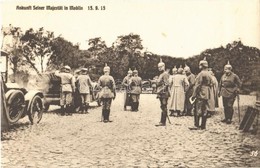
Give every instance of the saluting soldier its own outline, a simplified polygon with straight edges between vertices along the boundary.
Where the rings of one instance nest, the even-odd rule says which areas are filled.
[[[160,62],[158,64],[158,69],[160,72],[160,74],[157,80],[157,98],[159,98],[162,112],[161,113],[161,119],[159,124],[155,126],[164,126],[166,125],[167,111],[167,105],[168,99],[170,95],[168,88],[169,84],[169,73],[165,71],[165,65],[160,58]]]
[[[227,65],[224,66],[224,73],[222,77],[221,78],[219,86],[219,96],[222,96],[225,117],[222,121],[222,122],[226,122],[227,124],[231,124],[234,111],[233,106],[235,99],[240,90],[241,84],[241,82],[239,78],[236,74],[232,72],[232,67],[228,61]]]
[[[206,129],[207,114],[208,108],[208,101],[211,96],[213,96],[214,95],[210,95],[210,88],[212,84],[212,79],[211,75],[208,70],[208,63],[206,60],[206,58],[203,59],[205,60],[201,60],[199,64],[199,69],[200,67],[201,71],[198,75],[195,80],[195,84],[193,93],[192,97],[193,99],[196,98],[195,105],[195,115],[194,113],[195,125],[196,129]],[[200,118],[202,118],[202,121],[200,125],[200,122]]]
[[[90,89],[92,85],[92,82],[88,74],[88,69],[86,68],[82,68],[81,71],[81,73],[77,78],[76,82],[78,86],[77,87],[79,91],[82,103],[81,102],[81,107],[80,109],[83,114],[88,113],[89,104],[90,100]]]
[[[191,72],[190,67],[189,67],[186,65],[185,64],[184,71],[187,77],[189,84],[189,85],[185,94],[185,111],[186,115],[190,116],[192,115],[191,111],[192,112],[193,105],[190,103],[189,99],[192,95],[193,93],[193,89],[195,82],[195,75]]]
[[[122,83],[125,88],[124,103],[124,108],[125,112],[127,107],[128,106],[131,104],[130,91],[130,87],[129,89],[130,85],[130,81],[129,83],[131,76],[132,78],[132,73],[133,73],[131,69],[129,68],[127,76],[124,78]]]
[[[66,65],[60,71],[56,71],[55,74],[55,75],[60,77],[61,79],[61,95],[60,99],[61,111],[61,115],[72,115],[72,111],[71,110],[73,98],[73,94],[75,91],[75,80],[74,76],[69,72],[71,72],[71,68],[70,67]]]
[[[111,121],[109,119],[110,113],[110,109],[112,101],[112,99],[115,99],[116,95],[116,88],[114,79],[111,75],[110,77],[110,67],[106,65],[105,66],[103,70],[104,71],[104,75],[103,75],[99,78],[98,83],[99,87],[101,88],[100,95],[99,95],[102,102],[102,112],[103,122],[107,123],[107,122]]]
[[[138,76],[138,72],[136,69],[133,71],[133,75],[130,79],[131,99],[132,103],[131,106],[131,110],[134,111],[138,111],[139,109],[139,103],[140,95],[142,91],[141,89],[142,81],[141,77]]]

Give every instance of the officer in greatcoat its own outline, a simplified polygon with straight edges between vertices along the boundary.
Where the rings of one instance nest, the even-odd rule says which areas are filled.
[[[60,99],[61,111],[61,115],[72,115],[72,110],[73,94],[75,91],[75,79],[73,75],[71,73],[71,69],[70,67],[66,65],[67,66],[61,67],[63,68],[59,71],[57,71],[56,70],[55,75],[60,77],[61,79],[61,88]]]
[[[161,114],[161,119],[159,124],[155,126],[164,126],[166,125],[167,113],[167,105],[168,99],[170,95],[169,90],[169,74],[166,70],[165,72],[165,65],[160,58],[160,62],[158,64],[158,69],[160,72],[160,74],[157,80],[157,98],[159,98],[160,102],[160,107],[162,111]]]
[[[102,114],[103,122],[107,123],[107,122],[111,121],[109,119],[110,113],[110,109],[112,101],[112,99],[115,99],[116,95],[116,88],[114,79],[111,75],[110,77],[110,67],[106,65],[105,66],[103,70],[104,71],[104,75],[101,76],[98,81],[98,86],[99,86],[101,90],[99,94],[99,96],[102,102]]]
[[[208,101],[211,96],[213,96],[214,95],[210,95],[210,88],[212,84],[212,79],[211,75],[208,70],[208,63],[206,60],[206,58],[203,59],[205,60],[201,60],[199,64],[199,69],[200,67],[201,71],[196,78],[195,81],[194,89],[192,97],[193,101],[196,97],[195,105],[194,116],[195,124],[194,124],[196,128],[194,129],[206,129],[206,125],[208,108]],[[200,122],[200,118],[202,118],[201,125]]]
[[[231,124],[234,111],[233,106],[235,99],[240,90],[241,84],[241,82],[239,78],[236,74],[232,72],[232,67],[228,61],[227,65],[224,66],[224,73],[222,77],[221,78],[219,85],[219,96],[222,96],[225,118],[221,121],[229,124]]]
[[[132,73],[133,73],[131,69],[129,68],[127,76],[125,77],[124,78],[122,83],[125,89],[124,98],[124,109],[126,112],[127,105],[128,107],[131,103],[130,87],[130,81],[129,83],[131,76],[132,78]]]
[[[186,65],[185,64],[184,71],[187,77],[189,84],[189,85],[185,94],[185,115],[191,116],[192,114],[192,110],[193,106],[190,102],[189,100],[193,93],[193,89],[195,82],[195,75],[191,72],[190,67],[189,67]]]
[[[139,109],[139,103],[140,95],[142,91],[141,89],[142,81],[141,77],[138,76],[138,71],[136,69],[133,71],[133,75],[130,79],[130,86],[131,102],[132,100],[131,106],[131,110],[134,111],[138,111]]]

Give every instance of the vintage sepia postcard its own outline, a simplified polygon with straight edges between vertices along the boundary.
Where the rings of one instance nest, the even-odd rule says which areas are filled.
[[[254,0],[83,0],[70,1],[62,0],[0,0],[1,50],[0,62],[1,80],[1,166],[5,168],[24,168],[67,167],[71,168],[94,167],[163,167],[167,168],[220,167],[260,167],[260,22],[260,0]]]

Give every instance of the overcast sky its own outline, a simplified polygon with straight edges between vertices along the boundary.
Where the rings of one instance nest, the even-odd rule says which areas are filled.
[[[11,24],[14,26],[21,27],[23,31],[31,27],[35,29],[43,27],[47,30],[54,31],[56,37],[62,33],[62,37],[74,43],[79,42],[82,49],[88,49],[87,40],[94,37],[101,37],[109,47],[114,42],[119,35],[126,35],[130,33],[135,33],[140,35],[143,41],[143,45],[147,50],[157,54],[162,54],[177,57],[187,57],[198,54],[208,48],[215,48],[233,41],[241,39],[244,44],[260,48],[260,0],[166,0],[156,0],[152,1],[138,0],[91,0],[66,2],[58,1],[55,2],[47,1],[42,2],[38,1],[28,1],[1,0],[1,24],[5,26]],[[53,11],[45,10],[41,11],[31,10],[16,10],[16,5],[23,6],[33,5],[44,6],[50,5],[59,6],[68,6],[72,5],[77,6],[82,6],[84,10],[76,11],[69,10],[67,11]],[[89,5],[98,6],[105,6],[106,10],[92,11],[87,9]]]

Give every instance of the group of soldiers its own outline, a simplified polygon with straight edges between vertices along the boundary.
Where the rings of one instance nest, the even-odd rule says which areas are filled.
[[[160,60],[158,67],[160,74],[156,81],[156,94],[160,102],[161,116],[160,122],[155,126],[166,126],[166,122],[168,115],[169,111],[171,117],[177,112],[177,116],[186,115],[190,116],[194,115],[194,127],[189,129],[206,129],[206,123],[209,113],[215,111],[215,108],[218,107],[218,97],[222,96],[225,118],[221,121],[229,124],[231,123],[234,111],[233,106],[235,100],[241,86],[241,82],[238,76],[232,72],[232,67],[229,63],[224,66],[224,73],[218,85],[218,82],[212,71],[208,66],[208,62],[204,59],[199,62],[200,73],[196,76],[195,76],[187,65],[183,68],[181,67],[172,69],[172,76],[165,68],[165,63]],[[61,109],[63,115],[70,111],[71,102],[73,98],[72,94],[77,89],[81,97],[81,111],[88,114],[88,110],[90,98],[90,89],[92,82],[88,74],[88,68],[82,68],[76,79],[70,72],[71,70],[69,66],[64,66],[61,72],[55,72],[56,75],[61,77],[62,92],[61,93]],[[110,67],[106,65],[103,69],[104,75],[101,76],[98,81],[98,86],[100,89],[98,96],[102,102],[102,122],[110,122],[109,118],[112,99],[116,99],[116,87],[114,78],[110,74]],[[142,79],[138,75],[138,71],[129,69],[127,76],[124,78],[122,83],[125,88],[124,106],[124,110],[127,110],[127,106],[131,106],[131,111],[137,112],[139,109],[140,94],[142,93]]]
[[[215,108],[218,107],[218,97],[222,96],[225,118],[220,122],[224,122],[228,124],[231,124],[234,111],[233,106],[235,100],[240,90],[241,82],[238,76],[232,72],[232,67],[229,62],[224,67],[224,73],[220,80],[219,86],[217,80],[212,71],[208,66],[208,63],[205,58],[199,62],[200,73],[195,77],[195,75],[191,73],[190,69],[187,65],[183,68],[181,67],[177,69],[175,66],[172,70],[172,76],[165,70],[165,65],[162,61],[158,64],[158,68],[161,73],[157,81],[157,97],[159,98],[161,106],[161,119],[160,123],[155,126],[165,126],[168,115],[168,107],[170,112],[171,117],[175,111],[179,117],[181,112],[187,115],[191,115],[193,110],[194,116],[194,127],[189,129],[195,130],[202,129],[206,129],[206,123],[209,113],[215,111]]]
[[[72,115],[73,110],[72,108],[75,97],[75,93],[78,93],[80,96],[80,101],[81,99],[80,105],[79,112],[84,114],[88,113],[89,104],[91,100],[93,95],[91,94],[92,90],[91,91],[92,85],[92,81],[89,76],[87,67],[75,72],[75,76],[72,75],[70,66],[63,66],[60,71],[55,71],[55,75],[61,77],[61,92],[60,101],[61,111],[61,115]],[[98,96],[102,101],[102,122],[109,122],[110,110],[112,99],[115,99],[116,95],[116,91],[115,82],[112,76],[110,76],[110,67],[106,65],[103,70],[105,74],[101,76],[98,81],[98,85],[100,89]]]

